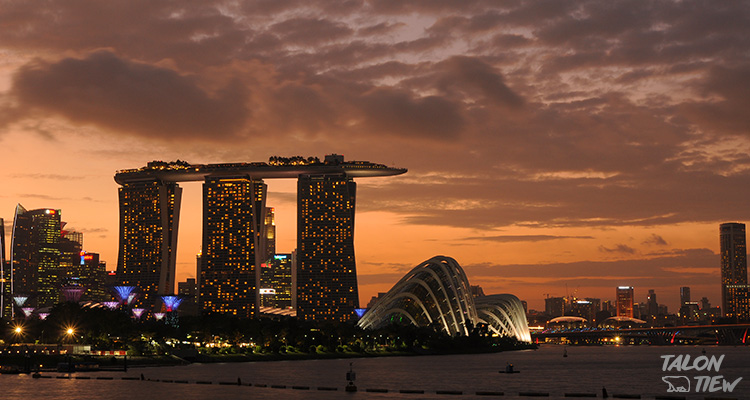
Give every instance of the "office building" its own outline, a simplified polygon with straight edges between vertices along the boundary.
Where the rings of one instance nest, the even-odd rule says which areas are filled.
[[[136,306],[142,308],[153,308],[159,300],[159,296],[173,294],[175,284],[176,250],[182,189],[176,183],[165,183],[159,180],[147,180],[124,183],[119,189],[120,221],[119,234],[120,238],[117,269],[117,280],[119,285],[136,287],[138,295]]]
[[[616,291],[616,305],[617,317],[625,317],[634,318],[634,288],[629,286],[619,286]]]
[[[559,317],[565,315],[566,307],[566,298],[562,297],[549,297],[545,299],[545,313],[551,318]]]
[[[59,288],[61,283],[59,266],[60,260],[59,244],[61,237],[61,229],[60,210],[52,209],[38,209],[29,211],[19,204],[16,208],[12,237],[12,294],[37,295],[30,297],[26,304],[32,307],[49,307],[57,303],[59,299]]]
[[[261,259],[265,261],[271,260],[276,253],[276,241],[275,210],[271,207],[266,207],[266,211],[264,221],[264,227],[261,244],[263,251]]]
[[[649,289],[646,305],[646,311],[645,315],[648,315],[652,317],[659,315],[659,306],[657,301],[655,292],[653,289]]]
[[[292,287],[293,276],[295,272],[293,254],[275,254],[265,263],[261,269],[261,282],[260,286],[261,290],[261,305],[265,307],[282,308],[291,308],[293,292]]]
[[[743,310],[746,295],[742,286],[747,284],[747,262],[746,233],[745,224],[737,223],[725,223],[720,225],[720,245],[721,267],[722,301],[722,309],[723,315],[727,317],[736,318],[742,314],[747,313],[747,310]]]
[[[203,186],[204,202],[200,286],[200,309],[205,312],[225,313],[245,318],[253,317],[257,314],[258,301],[259,267],[261,263],[259,242],[262,235],[261,229],[264,225],[266,186],[261,180],[253,180],[245,176],[231,177],[207,177]]]
[[[356,190],[356,183],[344,174],[338,175],[301,175],[298,180],[297,279],[297,316],[302,320],[329,321],[348,321],[355,318],[354,310],[359,307],[357,281],[354,250],[354,225]]]
[[[680,304],[683,305],[691,302],[690,287],[681,287],[680,290]]]
[[[6,247],[5,242],[5,228],[4,219],[0,217],[0,317],[5,318],[10,318],[11,314],[12,300],[10,294],[10,268],[7,263],[5,251]]]

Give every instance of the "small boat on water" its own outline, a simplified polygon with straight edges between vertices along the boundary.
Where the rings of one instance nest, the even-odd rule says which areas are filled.
[[[567,348],[564,348],[563,357],[568,357]]]
[[[520,371],[514,369],[514,368],[513,364],[508,363],[506,366],[505,370],[500,370],[499,373],[513,374],[514,373],[520,373]]]

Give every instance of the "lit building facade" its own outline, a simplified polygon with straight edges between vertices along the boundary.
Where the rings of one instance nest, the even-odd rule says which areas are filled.
[[[31,306],[42,307],[52,306],[59,301],[60,273],[59,267],[60,257],[59,243],[61,238],[61,229],[60,210],[52,209],[39,209],[28,211],[19,204],[16,208],[12,236],[12,288],[13,294],[22,294],[26,295],[35,294],[26,304]]]
[[[264,229],[261,242],[261,245],[264,250],[262,256],[262,260],[270,260],[276,253],[276,241],[275,210],[271,207],[266,207],[266,211],[264,221]]]
[[[747,260],[746,237],[746,229],[745,224],[737,223],[725,223],[720,225],[720,245],[721,267],[722,301],[722,312],[725,317],[731,317],[736,318],[749,313],[746,309],[746,294],[743,294],[743,285],[747,285]]]
[[[356,317],[354,311],[359,305],[354,249],[354,225],[356,190],[356,183],[344,174],[336,175],[301,175],[298,180],[297,275],[297,316],[302,320],[327,321],[348,321]]]
[[[119,188],[120,221],[119,234],[119,246],[117,270],[117,283],[124,286],[135,286],[139,295],[136,305],[140,307],[154,307],[161,295],[172,294],[175,286],[175,272],[179,217],[182,190],[176,183],[165,183],[158,180],[127,182]]]
[[[262,181],[240,176],[238,177],[207,177],[203,186],[204,202],[203,238],[200,274],[200,309],[205,312],[225,313],[247,318],[256,316],[258,301],[259,267],[262,261],[259,246],[264,221],[266,186]]]
[[[249,205],[234,201],[230,207],[208,197],[206,186],[217,180],[246,179],[260,182],[264,179],[298,179],[298,242],[298,247],[304,247],[305,280],[299,284],[292,282],[292,308],[296,299],[295,290],[302,297],[303,319],[341,321],[353,318],[358,299],[353,243],[355,188],[354,178],[399,175],[408,170],[362,161],[345,161],[342,155],[327,155],[324,162],[316,157],[271,157],[268,162],[253,162],[206,164],[191,164],[178,160],[173,162],[153,161],[143,167],[118,171],[114,178],[120,186],[120,248],[117,273],[119,284],[135,286],[143,298],[152,298],[154,293],[169,294],[173,291],[177,232],[181,191],[176,182],[204,181],[204,221],[203,246],[196,278],[199,288],[199,303],[213,311],[252,315],[257,304],[259,276],[257,267],[275,253],[275,224],[273,215],[267,215],[264,194]],[[254,277],[244,276],[225,287],[216,286],[232,267]],[[231,252],[232,257],[244,258],[242,267],[233,261],[233,267],[220,266],[219,260]],[[224,301],[232,301],[228,290],[235,290],[243,305],[219,305]],[[227,216],[237,214],[239,223],[221,223],[221,214]],[[226,231],[237,230],[230,238],[220,238],[222,226]],[[239,239],[252,244],[252,248],[240,251]],[[253,223],[247,221],[247,212],[252,213]],[[207,210],[216,212],[208,218]],[[245,196],[248,202],[253,196]]]
[[[270,289],[268,294],[261,292],[261,305],[265,307],[282,308],[291,308],[293,292],[292,287],[293,278],[295,270],[293,254],[275,254],[265,263],[261,269],[261,282],[260,286],[261,290],[266,289]]]
[[[621,286],[617,288],[616,295],[616,305],[617,317],[623,317],[634,318],[634,288],[629,286]]]
[[[4,219],[0,217],[0,318],[10,318],[11,314],[12,300],[10,294],[10,272],[11,268],[6,263],[6,256],[5,251],[6,247],[5,240],[5,230]]]

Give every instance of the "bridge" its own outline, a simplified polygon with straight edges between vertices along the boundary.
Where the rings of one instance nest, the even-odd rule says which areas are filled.
[[[724,325],[708,325],[646,328],[608,329],[589,328],[571,329],[546,330],[539,332],[532,332],[531,336],[534,343],[553,342],[560,342],[583,345],[590,344],[636,344],[659,345],[681,344],[708,345],[750,345],[750,324],[726,324]]]

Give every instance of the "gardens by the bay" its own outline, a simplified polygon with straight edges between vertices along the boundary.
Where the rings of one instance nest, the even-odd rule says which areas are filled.
[[[438,328],[395,324],[376,330],[362,330],[354,322],[322,324],[300,321],[293,317],[277,316],[266,318],[242,319],[223,314],[181,315],[174,309],[157,319],[152,313],[146,317],[136,317],[128,306],[108,307],[87,307],[75,302],[64,302],[53,307],[43,319],[32,316],[2,321],[3,334],[0,346],[0,364],[19,363],[19,358],[34,353],[34,364],[49,367],[72,354],[82,360],[98,359],[94,354],[127,354],[132,363],[158,363],[175,364],[187,362],[246,361],[291,359],[484,352],[506,350],[525,346],[508,337],[492,337],[483,326],[474,327],[469,336],[450,337]],[[117,359],[110,356],[98,356],[103,361],[117,363]]]

